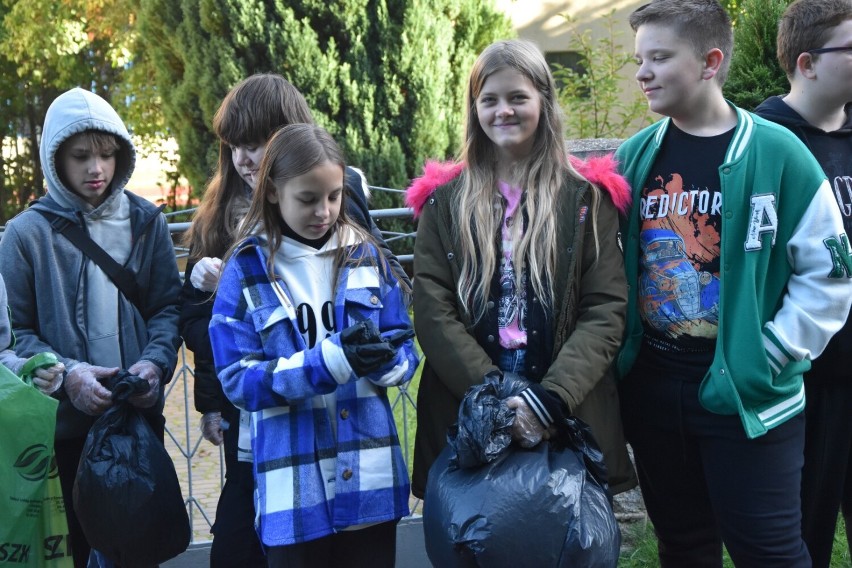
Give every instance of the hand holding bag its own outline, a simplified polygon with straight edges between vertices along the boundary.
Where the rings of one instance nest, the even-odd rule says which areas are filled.
[[[448,436],[448,443],[430,469],[424,505],[424,527],[426,550],[432,564],[444,568],[468,566],[501,567],[529,566],[554,567],[614,568],[618,563],[621,535],[611,505],[602,453],[594,441],[588,426],[573,417],[560,422],[557,436],[528,449],[512,444],[511,435],[514,412],[504,401],[526,388],[525,382],[506,373],[506,377],[486,378],[486,383],[469,388],[460,406],[458,422]]]
[[[74,507],[84,533],[91,546],[113,562],[126,568],[155,565],[174,557],[186,550],[191,539],[191,529],[178,478],[171,457],[138,409],[127,401],[134,394],[144,394],[150,388],[147,380],[124,371],[119,373],[108,387],[113,391],[114,405],[96,420],[88,435],[78,469],[73,491]]]

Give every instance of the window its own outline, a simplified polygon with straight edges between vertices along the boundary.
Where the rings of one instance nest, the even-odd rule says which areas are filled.
[[[545,53],[545,59],[554,74],[558,88],[564,88],[564,81],[560,77],[559,68],[565,68],[571,69],[578,73],[582,73],[586,70],[583,64],[582,56],[578,53],[573,51],[552,51]]]

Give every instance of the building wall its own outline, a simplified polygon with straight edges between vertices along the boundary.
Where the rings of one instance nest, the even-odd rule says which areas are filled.
[[[519,36],[533,41],[544,51],[562,51],[567,50],[572,27],[561,14],[567,14],[576,20],[578,30],[590,29],[595,36],[606,33],[601,23],[602,17],[614,10],[619,36],[626,48],[632,51],[633,41],[633,34],[627,22],[629,14],[648,0],[566,0],[558,1],[536,0],[496,0],[496,6],[510,17]]]
[[[606,27],[605,16],[614,10],[613,29],[615,43],[621,45],[626,53],[634,53],[634,35],[628,23],[628,17],[631,12],[651,0],[495,0],[496,6],[509,16],[519,37],[533,41],[544,53],[569,51],[572,34],[590,30],[593,38],[608,37],[609,31]],[[621,89],[624,97],[633,96],[639,91],[634,76],[637,68],[634,64],[629,64],[621,70]],[[563,14],[571,16],[576,22],[570,24]],[[643,124],[636,124],[637,130]]]

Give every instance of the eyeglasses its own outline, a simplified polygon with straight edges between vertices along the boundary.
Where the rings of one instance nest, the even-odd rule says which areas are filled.
[[[834,52],[852,52],[852,46],[844,46],[842,47],[827,47],[809,50],[806,52],[812,54],[820,54]]]

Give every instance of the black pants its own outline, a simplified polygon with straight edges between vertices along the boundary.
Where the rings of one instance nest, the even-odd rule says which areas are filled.
[[[721,567],[723,541],[735,565],[752,568],[810,567],[810,558],[801,536],[800,490],[804,440],[804,417],[802,413],[755,439],[747,439],[739,417],[713,414],[703,408],[698,401],[699,377],[679,377],[642,364],[641,358],[630,374],[621,381],[620,391],[625,432],[633,448],[643,497],[658,538],[658,551],[662,567]]]
[[[212,529],[213,537],[210,555],[210,564],[211,568],[248,567],[265,567],[267,563],[254,524],[255,511],[253,493],[253,476],[251,463],[239,462],[228,467],[227,477],[218,502],[215,522]]]
[[[852,419],[852,385],[837,381],[830,383],[809,382],[806,376],[806,423],[805,460],[802,482],[803,535],[816,568],[829,568],[837,518],[842,503],[844,516],[849,524],[851,511],[848,503],[852,498]]]
[[[270,568],[391,568],[395,565],[396,551],[396,529],[398,521],[395,520],[352,531],[345,531],[307,542],[286,546],[267,548],[267,558]]]
[[[72,550],[75,568],[87,568],[90,548],[80,525],[73,507],[73,498],[72,494],[75,477],[85,441],[85,438],[72,438],[74,439],[56,440],[54,445],[60,481],[69,529],[69,539]]]
[[[210,555],[210,568],[261,568],[267,566],[266,559],[257,534],[254,522],[255,518],[253,465],[249,462],[238,462],[238,452],[240,411],[228,403],[222,411],[223,418],[231,425],[224,432],[224,451],[226,470],[226,480],[218,501],[214,525],[211,530],[213,537]]]

